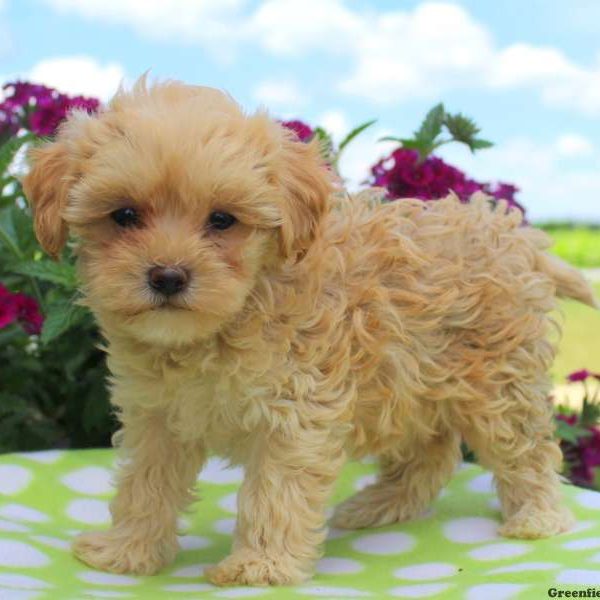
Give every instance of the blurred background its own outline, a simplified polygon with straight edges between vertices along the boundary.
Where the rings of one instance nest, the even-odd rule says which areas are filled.
[[[0,150],[0,174],[3,170],[0,224],[0,367],[0,448],[103,445],[114,425],[108,412],[102,357],[93,350],[98,337],[89,315],[73,306],[77,286],[69,254],[60,267],[44,258],[29,232],[28,213],[13,169],[20,152],[40,135],[50,135],[73,105],[92,111],[109,100],[120,84],[129,85],[148,69],[152,79],[174,78],[228,90],[249,112],[263,105],[305,139],[320,135],[350,190],[376,184],[387,188],[388,200],[408,194],[434,200],[438,189],[484,190],[524,208],[528,221],[546,229],[555,238],[555,252],[586,272],[600,293],[600,2],[593,0],[416,1],[313,0],[0,0],[0,82],[6,84],[0,97],[0,140],[6,141],[4,155]],[[558,428],[577,445],[576,427],[596,427],[597,414],[590,410],[600,376],[600,314],[586,307],[564,302],[565,332],[553,373],[556,404],[569,404]],[[346,145],[349,131],[376,119]],[[435,137],[423,141],[433,122]]]

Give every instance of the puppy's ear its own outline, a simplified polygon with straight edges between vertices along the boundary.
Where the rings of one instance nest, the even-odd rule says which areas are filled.
[[[281,247],[283,255],[287,257],[301,254],[310,246],[316,235],[333,189],[331,173],[324,163],[317,140],[307,143],[299,142],[285,131],[282,149],[282,164],[279,174],[281,184],[284,191],[284,219],[281,229]]]
[[[62,217],[62,212],[66,205],[67,197],[71,181],[71,167],[67,149],[62,141],[57,141],[31,150],[28,155],[31,166],[29,173],[25,176],[22,182],[25,194],[32,208],[36,236],[43,249],[54,258],[58,258],[68,236],[67,227]]]

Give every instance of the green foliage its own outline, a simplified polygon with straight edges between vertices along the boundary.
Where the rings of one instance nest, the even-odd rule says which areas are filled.
[[[473,153],[477,150],[492,147],[492,142],[476,137],[480,130],[472,120],[459,113],[453,114],[447,113],[442,102],[432,108],[427,114],[420,128],[414,133],[412,138],[400,138],[391,136],[383,137],[380,141],[394,141],[399,143],[405,148],[416,150],[420,154],[421,161],[425,159],[442,145],[454,142],[466,144]],[[450,138],[441,138],[444,126]]]
[[[571,224],[565,223],[553,223],[537,225],[550,234],[554,240],[554,245],[551,251],[571,264],[580,268],[600,268],[600,227],[596,226]]]
[[[22,145],[38,141],[32,134],[23,137],[13,138],[0,147],[0,282],[12,291],[24,293],[36,298],[46,319],[40,336],[29,336],[16,324],[0,330],[0,452],[61,447],[86,447],[107,445],[116,424],[110,410],[106,385],[107,373],[103,353],[97,348],[101,341],[90,312],[77,304],[77,279],[71,249],[65,249],[62,262],[53,262],[45,257],[35,238],[30,211],[25,201],[20,183],[10,172],[9,167]]]

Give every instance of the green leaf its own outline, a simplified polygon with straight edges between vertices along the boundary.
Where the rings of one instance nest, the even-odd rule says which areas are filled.
[[[344,139],[340,143],[338,150],[338,156],[350,142],[354,139],[364,131],[373,125],[378,120],[374,119],[361,124],[348,133]]]
[[[452,115],[446,115],[444,123],[454,140],[468,144],[472,143],[476,135],[480,130],[471,118],[466,117],[459,113]]]
[[[12,137],[0,147],[0,174],[4,175],[15,157],[18,151],[25,143],[30,142],[36,139],[36,136],[32,134],[27,134],[20,137]]]
[[[58,263],[47,260],[25,262],[15,265],[11,270],[18,273],[53,283],[61,286],[69,290],[73,290],[77,288],[77,283],[76,270],[73,264],[65,263]]]
[[[321,153],[325,160],[329,162],[333,162],[333,154],[334,156],[333,147],[333,141],[330,134],[326,130],[321,127],[317,127],[314,132],[314,136],[319,140],[320,145]]]
[[[487,140],[481,139],[476,139],[471,142],[469,146],[472,151],[480,149],[483,149],[491,147],[495,144]]]
[[[43,344],[47,344],[64,333],[69,329],[76,325],[86,317],[87,313],[86,309],[71,302],[56,304],[50,307],[44,322],[41,335],[41,340]]]
[[[576,444],[579,438],[584,437],[588,437],[592,434],[589,430],[576,425],[571,425],[561,420],[557,420],[555,432],[556,436],[560,439],[571,443]]]
[[[398,137],[390,136],[385,136],[383,137],[378,139],[379,142],[384,141],[392,141],[396,142],[401,143],[402,139]]]
[[[421,126],[417,132],[415,132],[415,139],[416,139],[424,143],[424,147],[432,145],[435,139],[441,132],[442,127],[446,115],[443,103],[439,103],[428,112]]]

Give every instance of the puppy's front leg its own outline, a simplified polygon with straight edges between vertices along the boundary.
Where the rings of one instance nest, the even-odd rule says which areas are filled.
[[[253,449],[247,466],[246,477],[238,496],[238,517],[232,554],[214,567],[205,572],[209,580],[218,585],[281,585],[298,583],[310,577],[314,564],[320,555],[320,547],[326,535],[324,511],[335,480],[343,464],[345,456],[342,443],[325,430],[308,430],[299,425],[295,431],[265,433],[259,436],[258,445]]]
[[[131,411],[124,415],[121,442],[121,447],[124,457],[117,480],[117,494],[111,505],[113,525],[108,531],[83,533],[74,541],[73,550],[77,557],[91,566],[108,571],[118,573],[153,574],[173,560],[178,548],[176,533],[178,512],[185,508],[193,497],[192,491],[198,471],[204,461],[204,449],[199,442],[180,442],[167,430],[164,414],[138,411]]]

